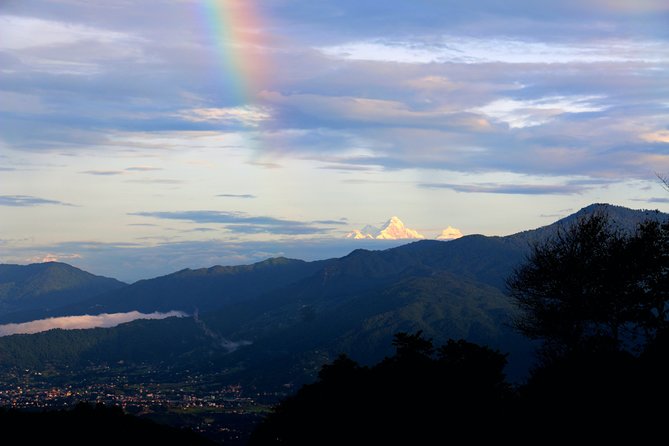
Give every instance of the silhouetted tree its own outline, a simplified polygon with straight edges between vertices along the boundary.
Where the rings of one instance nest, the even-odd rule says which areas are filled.
[[[555,237],[534,246],[526,263],[517,269],[507,281],[508,292],[522,311],[514,322],[515,327],[529,338],[543,340],[542,352],[544,359],[557,358],[587,352],[608,352],[637,349],[666,323],[667,294],[668,250],[666,225],[655,222],[644,223],[631,235],[615,229],[604,213],[596,213],[581,219],[566,229],[560,229]]]

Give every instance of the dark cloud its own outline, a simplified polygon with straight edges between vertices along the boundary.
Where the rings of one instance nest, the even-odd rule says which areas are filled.
[[[216,232],[219,230],[213,229],[215,228],[201,227],[197,227],[187,231],[188,232]]]
[[[129,167],[125,169],[125,171],[132,172],[140,172],[153,171],[157,171],[164,170],[161,168],[145,166],[135,166],[133,167]]]
[[[314,227],[311,223],[280,219],[266,216],[250,216],[243,213],[206,210],[200,210],[198,211],[164,212],[142,212],[130,213],[129,215],[149,217],[162,219],[183,220],[198,223],[216,223],[226,225],[226,230],[236,233],[250,234],[267,233],[291,235],[310,234],[317,234],[327,230],[318,227]]]
[[[32,196],[22,195],[0,195],[0,206],[25,207],[48,205],[75,206],[72,204],[60,201],[41,198]]]
[[[648,198],[640,198],[632,199],[632,201],[640,202],[653,203],[669,203],[669,198],[665,197],[650,197]]]
[[[583,186],[571,184],[559,185],[542,185],[504,184],[486,183],[471,185],[467,185],[443,183],[420,183],[418,187],[427,188],[432,188],[449,189],[457,192],[470,193],[504,194],[517,195],[564,195],[579,194],[587,190]]]

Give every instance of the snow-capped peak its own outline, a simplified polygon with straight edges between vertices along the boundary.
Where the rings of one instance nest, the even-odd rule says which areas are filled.
[[[462,232],[458,229],[454,228],[449,225],[446,229],[443,229],[441,233],[437,238],[437,240],[453,240],[459,238],[463,236]]]
[[[347,234],[346,233],[346,238],[359,239],[372,239],[374,238],[371,234],[365,233],[359,230],[355,230],[351,232]]]
[[[425,238],[423,235],[412,229],[407,228],[401,220],[397,216],[393,216],[385,223],[381,229],[368,225],[360,230],[355,230],[345,236],[348,238],[359,239],[374,239],[387,240],[410,239],[421,239]]]
[[[394,240],[399,239],[423,239],[425,237],[416,231],[405,227],[404,223],[397,217],[394,216],[389,219],[375,238],[380,239]]]

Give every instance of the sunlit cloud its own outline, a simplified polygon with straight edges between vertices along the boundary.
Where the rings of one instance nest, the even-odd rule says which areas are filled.
[[[411,108],[407,103],[400,101],[359,97],[304,94],[285,95],[277,92],[263,92],[261,96],[264,100],[284,106],[293,107],[306,114],[317,116],[324,116],[333,121],[355,121],[385,125],[428,127],[463,127],[473,131],[489,131],[490,124],[480,116],[472,114],[448,107],[424,110]]]
[[[160,312],[148,313],[141,313],[137,311],[130,312],[93,315],[69,316],[44,319],[21,323],[13,323],[0,325],[0,336],[7,336],[17,334],[32,334],[55,329],[71,330],[76,329],[107,328],[114,327],[118,325],[140,319],[164,319],[170,317],[188,317],[186,313],[179,311]]]
[[[34,256],[28,259],[26,259],[28,263],[40,263],[55,262],[70,261],[83,258],[80,254],[61,254],[49,253],[44,255]]]
[[[642,134],[641,137],[643,140],[652,143],[669,143],[669,130],[660,130],[656,131]]]

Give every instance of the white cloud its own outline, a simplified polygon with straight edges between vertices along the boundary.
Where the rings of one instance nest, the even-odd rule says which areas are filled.
[[[129,60],[137,60],[142,57],[143,39],[135,35],[68,22],[55,21],[38,18],[6,15],[0,15],[0,49],[14,55],[22,65],[36,71],[54,74],[79,75],[96,75],[108,70],[110,61]],[[11,68],[3,71],[12,73]]]
[[[506,63],[578,63],[639,61],[650,62],[660,62],[666,60],[669,55],[669,51],[662,42],[622,40],[601,41],[596,43],[588,42],[578,45],[574,44],[516,40],[505,38],[480,38],[449,36],[444,36],[431,44],[424,39],[391,41],[382,39],[354,42],[316,48],[327,56],[352,60],[376,61],[421,64],[454,62],[467,64],[499,62]]]
[[[271,111],[266,107],[248,105],[247,106],[220,108],[196,108],[179,111],[176,116],[191,122],[227,123],[237,123],[249,126],[257,126],[262,122],[271,118]]]
[[[162,319],[170,317],[187,317],[185,313],[178,311],[145,313],[141,313],[137,311],[132,311],[125,313],[116,313],[108,314],[72,316],[58,317],[32,321],[23,323],[13,323],[0,325],[0,336],[6,336],[16,334],[32,334],[53,329],[64,329],[64,330],[97,328],[102,327],[107,328],[112,327],[139,319]]]
[[[520,128],[540,125],[550,121],[560,115],[567,113],[582,113],[603,111],[607,107],[593,102],[603,97],[597,96],[553,96],[539,99],[529,100],[500,99],[478,108],[473,109],[470,111],[481,113],[508,124],[512,128]]]
[[[23,50],[34,47],[68,45],[82,41],[94,41],[111,44],[128,40],[129,36],[123,33],[95,28],[72,23],[67,23],[41,19],[32,17],[8,16],[0,16],[0,49]]]

